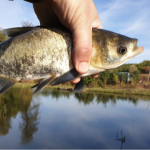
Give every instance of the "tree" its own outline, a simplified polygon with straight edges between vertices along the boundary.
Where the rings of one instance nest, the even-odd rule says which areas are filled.
[[[21,23],[22,27],[29,27],[33,26],[33,24],[27,21],[22,21]]]
[[[113,85],[117,84],[118,80],[118,76],[114,73],[111,73],[110,76],[109,80],[110,84],[115,84]]]
[[[129,68],[129,72],[131,73],[137,71],[138,69],[135,65],[131,65]]]
[[[138,69],[135,65],[131,65],[129,68],[129,72],[130,72],[132,77],[134,81],[139,81],[139,75],[140,73]]]
[[[100,76],[97,78],[102,81],[103,81],[103,85],[105,86],[106,85],[108,80],[110,76],[110,72],[108,71],[104,71],[106,72],[102,72]]]
[[[139,70],[132,72],[131,75],[134,81],[139,81],[139,74],[140,76]]]
[[[93,82],[95,80],[90,76],[88,76],[84,78],[84,81],[87,86]]]

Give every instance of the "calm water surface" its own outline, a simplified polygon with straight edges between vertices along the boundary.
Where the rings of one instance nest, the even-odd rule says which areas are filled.
[[[150,96],[144,97],[131,96],[131,97],[115,95],[106,95],[91,93],[79,93],[75,94],[65,91],[50,90],[46,89],[37,94],[32,96],[31,90],[27,89],[13,88],[0,97],[0,148],[64,148],[81,149],[92,148],[90,149],[99,148],[113,148],[117,149],[138,148],[150,148],[150,108],[149,104]]]

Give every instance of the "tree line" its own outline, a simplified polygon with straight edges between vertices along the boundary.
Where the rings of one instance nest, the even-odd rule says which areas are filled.
[[[126,83],[127,81],[127,73],[130,73],[132,78],[131,79],[131,83],[135,82],[138,83],[140,78],[140,74],[148,74],[150,69],[150,61],[146,60],[148,61],[144,61],[138,64],[125,64],[117,68],[100,73],[102,74],[97,78],[95,79],[89,76],[84,78],[85,84],[88,86],[92,85],[93,83],[94,87],[97,86],[103,87],[107,85],[108,84],[114,85],[120,82]],[[121,73],[122,71],[122,75]]]

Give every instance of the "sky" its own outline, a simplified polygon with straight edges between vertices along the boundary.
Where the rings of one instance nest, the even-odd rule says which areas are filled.
[[[103,28],[104,29],[125,35],[132,38],[137,38],[138,40],[138,46],[143,46],[144,48],[144,52],[130,60],[128,63],[139,63],[145,60],[150,60],[150,0],[93,0],[94,3],[97,9]],[[39,25],[39,22],[35,14],[31,3],[25,2],[22,0],[16,0],[12,1],[6,0],[1,0],[0,7],[0,27],[7,29],[5,28],[19,27],[21,26],[21,22],[24,21],[32,22],[33,25]]]

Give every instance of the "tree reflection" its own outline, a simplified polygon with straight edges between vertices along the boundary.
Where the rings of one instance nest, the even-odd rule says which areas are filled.
[[[33,104],[33,106],[28,107],[30,108],[26,107],[25,108],[25,112],[22,113],[21,116],[23,122],[21,123],[20,124],[20,129],[22,134],[21,137],[21,144],[25,144],[30,143],[33,141],[33,137],[34,133],[38,130],[39,119],[38,115],[39,113],[39,104]]]
[[[110,102],[111,102],[111,104],[115,106],[117,102],[117,100],[125,101],[129,101],[133,103],[136,106],[137,105],[139,100],[148,100],[148,101],[150,100],[150,96],[134,95],[127,95],[111,94],[107,93],[103,94],[91,92],[92,93],[75,93],[74,95],[77,100],[81,103],[81,102],[85,104],[86,105],[88,105],[94,102],[95,101],[98,103],[96,104],[102,103],[106,108],[107,103]],[[46,97],[51,96],[53,98],[57,98],[55,99],[59,100],[59,98],[64,97],[70,98],[70,96],[72,93],[72,92],[65,90],[60,90],[46,89],[44,90],[40,93],[41,95]]]
[[[129,101],[133,103],[135,107],[137,105],[139,100],[145,100],[149,101],[150,100],[150,96],[133,95],[128,95],[127,97],[127,95],[107,94],[91,93],[75,93],[75,98],[81,103],[82,101],[85,105],[89,104],[88,105],[93,102],[96,101],[98,105],[100,103],[104,104],[105,108],[108,102],[110,102],[115,106],[118,100],[125,101]]]
[[[5,120],[1,119],[0,120],[0,136],[4,136],[8,134],[9,130],[11,127],[11,122],[10,118],[8,119],[3,119]]]
[[[77,100],[81,103],[82,101],[85,105],[89,105],[92,101],[93,103],[94,97],[94,93],[75,93],[75,96]]]
[[[12,116],[14,119],[18,113],[19,112],[23,112],[24,110],[24,103],[25,101],[28,108],[30,106],[31,98],[31,94],[29,90],[27,89],[16,89],[14,88],[8,91],[4,94],[0,96],[0,135],[4,135],[8,134],[9,130],[11,127],[11,120]]]
[[[0,96],[0,135],[5,135],[9,133],[9,129],[11,128],[11,120],[12,116],[14,119],[20,111],[23,122],[24,123],[20,124],[20,128],[22,132],[22,142],[20,143],[24,143],[31,142],[33,135],[37,130],[38,118],[38,112],[39,104],[33,104],[31,108],[32,92],[30,89],[22,88],[24,89],[18,88],[12,88],[4,94]]]
[[[51,97],[58,99],[61,97],[65,97],[69,98],[71,93],[70,91],[64,90],[60,90],[52,89],[54,90],[46,89],[44,90],[39,94],[45,97],[53,96]]]
[[[104,104],[105,108],[106,106],[106,105],[111,99],[109,95],[100,94],[96,94],[96,100],[99,105],[100,102]]]
[[[11,129],[10,120],[11,119],[7,119],[6,116],[7,111],[6,106],[4,103],[1,107],[0,112],[0,137],[2,135],[6,135],[8,133],[9,129],[10,127]]]

